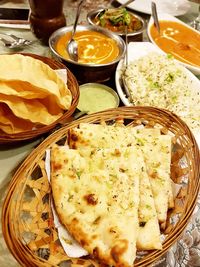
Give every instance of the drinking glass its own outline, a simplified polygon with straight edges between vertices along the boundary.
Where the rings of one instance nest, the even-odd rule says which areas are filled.
[[[196,18],[194,20],[189,23],[189,25],[195,29],[200,31],[200,0],[190,0],[190,1],[198,4],[198,14]]]

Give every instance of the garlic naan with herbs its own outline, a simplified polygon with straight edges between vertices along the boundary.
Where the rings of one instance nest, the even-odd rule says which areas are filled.
[[[127,127],[119,123],[113,125],[85,123],[80,123],[79,126],[69,129],[68,146],[54,146],[51,150],[51,181],[54,203],[61,222],[82,248],[86,250],[88,254],[103,263],[114,266],[132,266],[136,255],[136,251],[145,250],[162,249],[161,232],[166,223],[168,209],[174,207],[174,200],[170,175],[171,153],[171,135],[162,135],[159,128],[147,128]],[[129,216],[135,221],[132,221]]]
[[[138,150],[132,148],[114,149],[116,148],[109,149],[87,150],[87,157],[77,150],[56,146],[51,149],[51,183],[53,196],[55,207],[61,221],[70,233],[89,254],[104,263],[114,266],[118,266],[131,267],[136,257],[136,243],[139,227],[138,223],[139,187],[140,175],[143,170],[142,165],[143,159]]]
[[[126,127],[81,123],[78,127],[71,129],[69,135],[69,143],[70,147],[84,151],[86,147],[96,148],[123,147],[127,147],[132,145],[140,148],[144,156],[154,197],[159,222],[165,224],[167,217],[167,212],[168,208],[172,208],[174,204],[173,199],[172,188],[170,176],[171,152],[171,137],[168,135],[161,135],[159,129],[137,129],[133,127]]]

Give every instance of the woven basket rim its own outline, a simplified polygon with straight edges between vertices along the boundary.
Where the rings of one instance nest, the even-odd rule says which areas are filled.
[[[195,187],[190,193],[189,203],[186,208],[185,213],[181,216],[180,223],[170,232],[163,245],[163,249],[153,251],[150,256],[144,257],[140,262],[136,262],[134,266],[148,266],[154,262],[157,259],[164,255],[167,251],[180,237],[186,227],[195,207],[200,186],[200,166],[196,163],[200,161],[200,152],[196,141],[193,134],[187,125],[175,114],[169,111],[163,109],[150,107],[121,107],[88,115],[84,117],[72,122],[56,131],[49,136],[29,154],[27,158],[23,162],[14,175],[8,190],[8,193],[5,201],[3,205],[2,214],[3,235],[8,246],[11,251],[19,262],[23,263],[23,256],[18,255],[16,251],[13,250],[12,243],[12,239],[13,237],[9,230],[9,219],[10,213],[9,209],[12,199],[12,195],[22,175],[26,175],[38,160],[40,156],[44,156],[44,151],[64,136],[69,129],[78,125],[82,122],[97,123],[101,122],[101,120],[105,121],[108,117],[110,120],[130,117],[136,113],[143,115],[143,113],[148,114],[150,118],[152,114],[160,116],[162,121],[162,116],[171,123],[175,122],[182,127],[181,131],[185,132],[191,143],[191,147],[194,157],[190,160],[195,162]],[[27,253],[25,248],[21,243],[22,249],[24,249],[24,253]],[[37,261],[37,257],[34,255],[34,261]],[[40,266],[40,261],[37,265]],[[42,260],[38,258],[38,261]]]
[[[80,96],[79,85],[77,80],[73,73],[62,63],[54,59],[39,55],[28,53],[14,53],[16,54],[20,54],[26,56],[27,56],[40,60],[50,66],[51,68],[56,69],[66,69],[67,71],[67,79],[68,87],[71,92],[72,96],[72,102],[70,108],[59,118],[55,121],[49,125],[45,125],[40,128],[19,133],[11,134],[9,134],[1,132],[0,139],[0,144],[9,143],[14,143],[19,141],[28,140],[35,138],[39,136],[48,132],[56,127],[57,125],[65,123],[71,116],[74,112],[78,104],[79,96]]]

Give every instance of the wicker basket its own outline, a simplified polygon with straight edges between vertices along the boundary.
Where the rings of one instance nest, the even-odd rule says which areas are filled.
[[[24,53],[23,55],[32,57],[36,59],[40,60],[48,65],[53,69],[67,69],[67,83],[68,87],[71,92],[72,96],[72,101],[70,109],[69,109],[58,119],[54,122],[52,124],[41,127],[37,129],[20,133],[14,134],[10,134],[2,133],[1,131],[0,140],[0,144],[5,143],[11,143],[15,142],[34,138],[49,131],[53,129],[56,125],[65,123],[68,120],[75,110],[77,106],[79,98],[79,86],[77,80],[67,67],[61,63],[53,59],[33,54]]]
[[[54,225],[50,203],[51,188],[48,182],[44,166],[45,154],[45,150],[55,143],[62,144],[67,143],[67,136],[68,130],[76,126],[81,122],[96,123],[122,123],[130,127],[143,124],[146,127],[159,127],[164,135],[169,132],[174,135],[171,168],[172,179],[178,184],[182,184],[182,188],[177,196],[175,200],[175,207],[168,214],[168,222],[165,232],[166,238],[163,244],[163,249],[151,251],[138,256],[134,266],[148,266],[154,262],[160,257],[166,253],[169,248],[180,236],[187,224],[194,209],[200,185],[200,165],[199,167],[200,155],[196,142],[191,132],[184,122],[175,115],[170,112],[164,110],[148,107],[123,107],[89,115],[71,123],[55,132],[39,145],[26,159],[15,174],[9,187],[8,192],[3,207],[2,215],[3,231],[6,243],[14,256],[23,266],[98,266],[97,263],[88,257],[77,259],[69,258],[65,253],[58,239],[57,232]],[[178,221],[175,223],[169,219],[178,214]],[[180,163],[184,160],[184,169]]]

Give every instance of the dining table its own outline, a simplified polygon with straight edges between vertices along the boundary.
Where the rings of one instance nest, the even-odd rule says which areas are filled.
[[[170,248],[166,254],[153,264],[153,266],[166,267],[200,267],[200,193],[199,195],[194,212],[187,224],[187,226],[179,240]],[[1,211],[4,199],[6,195],[8,186],[16,170],[30,152],[42,142],[47,135],[43,135],[33,140],[23,141],[12,144],[0,144],[0,211]],[[48,45],[43,43],[34,35],[29,27],[25,29],[24,28],[0,26],[0,35],[6,33],[12,34],[33,41],[30,45],[24,46],[16,51],[19,52],[36,54],[47,57],[52,57],[50,49]],[[82,9],[79,20],[80,25],[87,23],[86,16],[89,11],[98,7],[117,7],[121,4],[117,1],[103,0],[85,0]],[[1,225],[0,226],[0,267],[15,267],[20,266],[8,249],[3,236]],[[69,25],[73,24],[78,1],[76,0],[64,0],[64,4],[63,11],[66,18],[66,24]],[[0,0],[0,7],[19,8],[29,8],[29,4],[28,0]],[[198,12],[198,4],[196,3],[190,2],[190,9],[184,14],[177,17],[185,23],[188,23],[196,17]],[[13,52],[0,41],[0,54]],[[134,12],[140,15],[148,22],[150,15],[135,10]],[[145,31],[143,37],[143,41],[149,41]],[[113,82],[112,86],[115,91]]]

